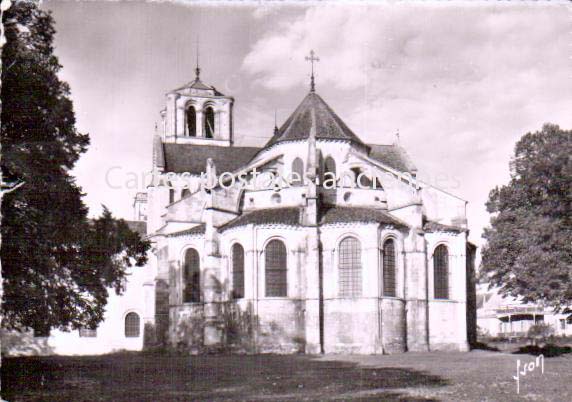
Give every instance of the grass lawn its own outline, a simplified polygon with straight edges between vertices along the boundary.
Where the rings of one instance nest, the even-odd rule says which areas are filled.
[[[352,356],[260,355],[252,356],[230,355],[188,356],[168,354],[131,353],[86,357],[31,357],[3,358],[2,363],[2,397],[9,401],[132,401],[293,400],[424,401],[572,401],[572,354],[545,359],[544,374],[539,369],[520,378],[520,395],[516,394],[515,376],[517,359],[527,363],[534,360],[533,356],[484,351],[474,351],[466,353],[410,353],[387,356]]]

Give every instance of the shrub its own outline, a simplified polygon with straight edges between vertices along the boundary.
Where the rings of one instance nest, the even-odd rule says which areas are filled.
[[[477,326],[477,338],[480,339],[491,338],[490,332],[486,329],[479,326]]]
[[[539,340],[544,341],[548,338],[554,334],[554,330],[552,326],[545,323],[541,322],[533,325],[529,328],[527,336],[529,339],[533,341],[533,344],[536,344]]]

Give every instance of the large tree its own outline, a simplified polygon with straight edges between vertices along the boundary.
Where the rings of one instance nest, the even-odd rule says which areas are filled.
[[[482,272],[492,285],[500,287],[501,293],[521,298],[525,302],[540,302],[559,308],[572,305],[572,131],[561,130],[558,126],[547,124],[540,131],[524,135],[516,144],[514,156],[510,164],[511,179],[508,185],[493,189],[490,194],[487,209],[493,215],[490,228],[486,229],[483,236],[487,241],[482,254]]]
[[[77,131],[69,86],[57,77],[61,66],[53,53],[54,23],[52,16],[32,2],[18,1],[2,14],[6,40],[2,50],[1,127],[3,183],[20,185],[16,190],[2,194],[2,242],[1,249],[3,284],[2,310],[4,327],[21,329],[30,328],[45,334],[51,328],[71,329],[86,326],[94,327],[102,320],[109,287],[120,293],[127,267],[133,264],[140,265],[145,264],[148,245],[121,220],[115,220],[106,208],[100,218],[90,221],[87,216],[88,210],[82,199],[82,191],[70,173],[81,154],[87,150],[90,137]]]

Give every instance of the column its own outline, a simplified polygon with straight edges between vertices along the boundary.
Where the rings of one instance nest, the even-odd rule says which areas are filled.
[[[322,352],[321,341],[321,314],[321,296],[322,278],[320,278],[320,260],[319,235],[317,227],[308,227],[307,232],[305,251],[305,259],[301,259],[306,263],[302,267],[302,272],[305,272],[305,295],[301,296],[306,299],[305,323],[306,349],[304,352],[314,354]]]
[[[428,281],[427,272],[427,258],[424,246],[424,237],[415,231],[411,231],[409,235],[404,241],[403,256],[405,272],[405,291],[404,298],[406,302],[405,311],[407,350],[412,351],[427,351],[429,346],[428,343],[428,314],[427,285]]]

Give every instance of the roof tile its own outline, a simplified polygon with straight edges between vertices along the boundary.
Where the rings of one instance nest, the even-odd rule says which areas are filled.
[[[311,91],[277,132],[265,146],[266,148],[280,142],[301,140],[308,139],[312,124],[311,111],[314,110],[316,118],[316,139],[344,140],[349,141],[367,148],[367,146],[349,128],[319,95]]]
[[[205,223],[201,223],[189,229],[187,229],[180,231],[171,233],[167,235],[169,237],[186,235],[203,234],[205,233],[206,227]]]
[[[370,157],[396,170],[403,172],[415,172],[417,169],[403,148],[398,145],[382,145],[368,144],[371,148]]]
[[[465,232],[468,230],[467,229],[457,226],[447,225],[441,224],[437,222],[431,221],[427,221],[423,226],[423,230],[427,232],[449,232],[460,233]]]
[[[369,223],[391,224],[400,227],[406,226],[402,222],[394,218],[386,212],[367,208],[351,207],[341,207],[337,206],[321,210],[321,214],[320,225],[338,223],[362,222]],[[245,226],[249,224],[259,225],[266,224],[281,224],[293,226],[299,226],[301,207],[286,207],[284,208],[275,208],[258,210],[245,213],[224,225],[219,229],[222,231],[241,226]]]
[[[255,147],[238,147],[234,146],[230,147],[205,145],[164,143],[165,163],[165,172],[181,173],[188,172],[191,174],[200,174],[206,170],[206,163],[208,158],[212,159],[219,173],[226,172],[232,172],[242,167],[247,164],[259,149]]]

